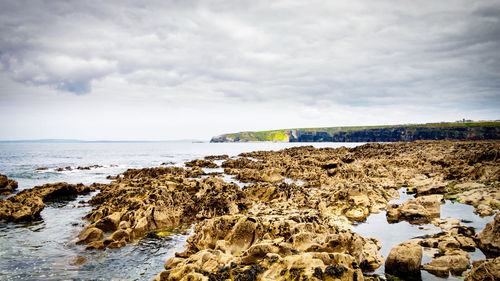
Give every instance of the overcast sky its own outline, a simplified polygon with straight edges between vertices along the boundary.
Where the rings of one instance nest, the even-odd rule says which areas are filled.
[[[74,138],[83,139],[126,139],[130,140],[207,139],[215,135],[230,132],[300,127],[418,123],[463,119],[490,120],[500,119],[500,1],[443,1],[254,1],[20,1],[0,0],[0,139]]]

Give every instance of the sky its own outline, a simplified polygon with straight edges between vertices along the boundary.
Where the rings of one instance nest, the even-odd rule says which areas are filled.
[[[500,0],[382,1],[236,1],[200,1],[180,0],[158,1],[44,1],[0,0],[0,140],[53,138],[95,140],[143,140],[208,139],[219,134],[242,131],[305,127],[420,123],[461,120],[500,120]]]

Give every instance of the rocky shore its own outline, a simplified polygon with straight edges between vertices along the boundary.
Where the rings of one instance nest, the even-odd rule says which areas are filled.
[[[417,141],[409,143],[373,143],[351,148],[329,148],[297,147],[276,151],[255,151],[230,158],[224,155],[186,162],[184,167],[164,167],[127,170],[109,184],[71,185],[63,183],[35,187],[0,202],[0,221],[36,220],[46,201],[55,197],[100,190],[88,203],[94,208],[84,218],[89,222],[79,235],[77,243],[86,245],[89,250],[123,247],[149,233],[191,225],[195,233],[188,239],[185,251],[166,261],[164,269],[155,280],[378,280],[376,276],[366,275],[384,264],[387,273],[403,278],[415,272],[425,270],[438,276],[467,275],[466,280],[493,280],[500,278],[498,270],[500,247],[500,217],[497,212],[500,207],[500,141]],[[380,241],[373,237],[363,237],[352,231],[351,223],[364,221],[371,214],[386,210],[389,222],[407,221],[413,224],[432,223],[442,230],[434,234],[405,242],[395,247],[386,259],[380,253]],[[494,220],[480,233],[454,220],[440,218],[440,206],[446,198],[473,206],[476,213],[483,216],[496,215]],[[417,196],[400,204],[388,204],[391,200],[399,198],[399,188],[406,188]],[[468,252],[478,247],[485,252],[488,259],[471,263]],[[209,169],[220,168],[245,186],[226,182]],[[422,247],[436,250],[433,261],[422,265]]]
[[[18,183],[14,180],[9,180],[8,177],[2,174],[0,174],[0,195],[7,195],[13,193],[17,189],[18,185]]]

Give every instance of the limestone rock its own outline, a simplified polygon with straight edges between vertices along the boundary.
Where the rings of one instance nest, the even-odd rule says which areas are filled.
[[[18,185],[17,181],[13,180],[9,180],[6,175],[0,174],[0,195],[3,194],[8,194],[12,193],[17,189]]]
[[[415,274],[420,274],[420,266],[422,259],[423,252],[421,246],[417,242],[413,241],[408,241],[400,244],[392,248],[386,260],[385,265],[385,270],[386,272],[399,277],[411,276]]]
[[[482,260],[473,262],[473,267],[469,273],[465,276],[465,281],[495,281],[500,280],[500,257],[496,257],[498,258],[492,259]]]
[[[460,193],[456,195],[457,199],[462,203],[471,205],[476,208],[474,212],[482,216],[489,216],[494,214],[494,210],[498,210],[500,207],[500,189],[496,188],[489,188],[482,187],[473,189]]]
[[[213,162],[210,160],[204,160],[197,159],[187,162],[185,162],[185,166],[188,167],[192,167],[209,168],[218,168],[218,165]]]
[[[446,251],[445,255],[437,257],[430,262],[423,265],[423,269],[435,275],[442,277],[448,277],[450,273],[455,276],[460,276],[469,267],[470,261],[469,255],[464,251],[457,249],[454,250]]]
[[[485,251],[493,253],[498,254],[500,253],[500,213],[497,213],[495,216],[493,221],[487,224],[484,230],[480,233],[479,233],[477,237],[478,247]]]
[[[104,234],[102,230],[95,227],[90,227],[81,232],[78,236],[78,241],[75,243],[80,244],[87,244],[91,242],[100,240],[103,238]]]
[[[82,184],[68,184],[63,182],[63,183],[46,184],[41,186],[37,186],[33,188],[23,190],[14,196],[4,200],[0,200],[0,221],[10,221],[33,220],[39,218],[41,212],[45,206],[45,202],[56,199],[65,198],[73,198],[80,194],[85,194],[97,189],[97,185],[86,186]]]
[[[414,199],[410,199],[403,203],[402,205],[392,204],[387,207],[387,218],[389,222],[397,222],[401,220],[406,220],[412,223],[421,223],[430,222],[432,219],[440,216],[440,209],[441,201],[443,197],[442,195],[425,195],[427,196],[418,197]]]
[[[237,213],[247,208],[251,204],[238,186],[212,177],[199,180],[187,179],[192,177],[190,170],[177,167],[160,167],[126,171],[115,181],[101,187],[101,192],[92,198],[89,202],[95,208],[84,217],[89,220],[92,226],[106,232],[113,232],[110,236],[103,240],[103,246],[108,247],[122,247],[127,243],[152,231],[168,228],[173,228],[200,220],[226,214]],[[96,249],[103,248],[100,244],[93,243],[89,248]]]
[[[289,213],[279,216],[271,214],[255,216],[228,215],[199,222],[195,227],[195,234],[189,238],[187,252],[191,253],[185,259],[171,258],[165,265],[165,271],[158,275],[157,280],[185,280],[196,273],[201,273],[200,278],[240,280],[244,276],[253,280],[287,280],[300,278],[296,280],[319,278],[326,280],[330,278],[339,278],[343,280],[355,280],[362,277],[362,270],[373,270],[380,266],[383,257],[378,252],[380,245],[377,239],[365,239],[350,231],[336,226],[316,211],[289,211]],[[272,214],[276,210],[267,210]]]

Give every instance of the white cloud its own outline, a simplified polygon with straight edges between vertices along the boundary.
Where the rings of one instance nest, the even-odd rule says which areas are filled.
[[[5,130],[5,138],[38,136],[44,138],[43,131],[32,132],[38,117],[58,121],[64,114],[68,121],[58,126],[68,128],[72,122],[79,124],[80,130],[63,130],[77,137],[97,137],[109,133],[109,138],[121,137],[122,122],[128,122],[138,138],[178,138],[203,136],[235,130],[336,125],[439,121],[463,118],[498,119],[500,100],[500,12],[500,1],[449,0],[436,2],[420,1],[238,1],[149,1],[145,3],[133,1],[108,2],[90,1],[5,1],[0,4],[0,58],[2,121],[16,116],[16,122]],[[175,118],[177,125],[161,123],[159,119],[171,118],[174,114],[183,118]],[[162,126],[177,134],[158,133],[154,128]],[[95,126],[86,125],[87,115],[96,117]],[[48,124],[45,131],[50,138],[57,130]],[[15,124],[23,128],[14,130]]]

